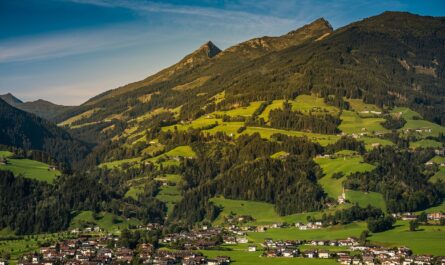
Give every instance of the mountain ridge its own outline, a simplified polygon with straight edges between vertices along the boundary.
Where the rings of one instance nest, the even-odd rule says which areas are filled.
[[[2,99],[6,102],[12,106],[27,112],[32,113],[40,117],[48,120],[53,121],[55,117],[68,110],[75,106],[67,106],[55,104],[49,101],[43,99],[39,99],[32,101],[28,101],[24,102],[16,97],[12,93],[8,93],[3,95],[0,95],[0,99]]]

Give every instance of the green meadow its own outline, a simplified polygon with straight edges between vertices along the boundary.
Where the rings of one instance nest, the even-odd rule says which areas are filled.
[[[440,180],[444,182],[445,182],[445,167],[440,165],[439,170],[428,180],[434,183]]]
[[[366,132],[384,132],[389,131],[380,124],[386,120],[382,118],[363,118],[359,116],[356,112],[352,111],[343,110],[343,111],[340,117],[342,121],[339,127],[341,131],[348,134]]]
[[[49,165],[38,161],[27,159],[18,159],[10,158],[13,154],[8,151],[0,151],[0,156],[6,158],[8,162],[6,165],[0,165],[0,170],[8,170],[12,172],[16,176],[21,175],[27,178],[34,179],[41,181],[46,181],[44,182],[52,183],[57,176],[61,175],[61,172],[57,170],[53,170],[49,169]]]
[[[347,190],[346,192],[346,196],[347,200],[354,204],[358,203],[360,207],[365,207],[369,205],[379,208],[386,212],[386,204],[384,200],[383,196],[381,193],[373,192],[365,192],[361,191]]]
[[[431,133],[426,132],[422,132],[421,135],[424,136],[436,136],[440,133],[445,133],[445,127],[443,127],[439,125],[426,120],[423,120],[420,114],[408,108],[402,107],[397,107],[399,108],[395,108],[390,112],[394,114],[398,114],[400,113],[403,118],[407,121],[403,128],[399,129],[400,130],[412,129],[412,130],[424,128],[428,128],[431,129]]]
[[[418,231],[413,232],[409,231],[409,225],[407,221],[398,221],[396,224],[394,229],[380,233],[373,234],[369,239],[373,242],[386,246],[407,246],[416,254],[428,254],[440,256],[445,255],[445,226],[435,226],[421,225],[418,229]]]
[[[210,200],[216,205],[222,207],[222,211],[219,216],[214,222],[216,224],[220,224],[224,221],[224,217],[228,216],[231,212],[237,215],[246,215],[251,216],[256,219],[255,224],[267,224],[283,222],[283,218],[277,214],[275,210],[274,205],[269,203],[263,202],[240,200],[236,200],[228,199],[221,197],[215,197]]]
[[[94,216],[92,211],[82,211],[76,215],[71,221],[70,225],[70,229],[77,228],[81,228],[85,226],[92,226],[90,225],[98,226],[108,232],[113,233],[119,233],[121,229],[128,228],[130,225],[135,226],[140,225],[140,221],[136,219],[126,219],[123,217],[117,216],[111,213],[106,212],[102,212],[95,216]]]
[[[226,115],[234,117],[239,116],[247,117],[251,117],[254,113],[261,105],[265,101],[254,101],[256,102],[251,102],[248,106],[244,107],[239,107],[231,110],[223,111],[217,111],[210,114],[211,115],[217,115],[221,116]]]
[[[421,148],[439,148],[443,146],[442,143],[439,142],[434,140],[428,139],[424,139],[414,142],[410,142],[410,148],[414,149]]]
[[[142,158],[140,157],[134,157],[136,158],[132,158],[119,160],[108,162],[102,163],[97,167],[104,168],[114,168],[122,166],[124,164],[135,164],[141,161]]]
[[[175,204],[181,200],[182,198],[180,191],[177,186],[162,185],[160,192],[156,195],[156,198],[161,201],[166,203],[167,207],[167,214],[170,215],[173,210]]]
[[[357,112],[370,111],[381,111],[379,112],[383,111],[378,107],[376,105],[364,103],[363,100],[359,99],[344,99],[348,102],[349,102],[351,109]]]
[[[299,111],[303,113],[309,114],[310,113],[327,113],[332,115],[335,116],[339,113],[339,109],[333,106],[327,105],[324,101],[324,99],[315,95],[300,95],[295,98],[296,99],[288,102],[292,104],[292,110],[295,111]]]
[[[325,158],[316,158],[315,160],[320,166],[325,174],[319,181],[320,184],[329,196],[335,199],[342,193],[343,184],[342,184],[346,177],[352,173],[358,172],[362,172],[371,171],[375,166],[363,162],[363,158],[360,156],[356,156],[354,157]],[[336,173],[343,173],[342,177],[338,179],[331,177]]]

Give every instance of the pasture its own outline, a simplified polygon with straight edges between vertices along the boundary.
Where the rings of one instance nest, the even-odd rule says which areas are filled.
[[[20,159],[8,158],[13,154],[7,151],[1,151],[0,156],[7,158],[8,163],[5,165],[0,165],[0,170],[8,170],[12,172],[15,176],[20,175],[27,178],[34,179],[40,181],[44,181],[48,183],[52,183],[57,176],[61,175],[61,172],[57,170],[51,170],[49,165],[38,161],[27,159]]]
[[[355,133],[370,132],[385,132],[389,131],[380,124],[386,120],[382,118],[363,118],[359,116],[356,112],[352,111],[343,110],[343,111],[340,117],[342,121],[340,125],[339,124],[339,129],[343,132],[349,134]]]
[[[363,159],[360,155],[355,157],[350,157],[328,158],[316,158],[315,162],[319,164],[323,171],[325,175],[319,181],[320,184],[329,196],[335,199],[342,193],[343,184],[342,184],[346,177],[352,173],[359,172],[363,172],[370,171],[375,168],[373,165],[363,162]],[[343,173],[342,177],[338,179],[331,177],[336,173]]]
[[[140,225],[140,221],[136,219],[132,218],[133,219],[127,219],[123,217],[117,216],[111,213],[106,212],[102,212],[95,216],[94,216],[92,211],[81,211],[72,219],[70,225],[70,229],[77,228],[82,228],[87,226],[89,227],[94,226],[98,226],[104,230],[111,233],[118,234],[122,230],[131,226],[135,226]]]

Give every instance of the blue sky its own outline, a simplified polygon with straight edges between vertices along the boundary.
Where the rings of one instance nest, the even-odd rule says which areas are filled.
[[[335,29],[351,22],[375,15],[387,10],[406,11],[422,15],[445,16],[445,1],[353,0],[328,1],[316,0],[258,0],[218,1],[214,0],[188,1],[172,0],[166,1],[128,0],[0,0],[0,94],[10,92],[24,100],[33,100],[41,98],[61,104],[72,105],[80,104],[99,93],[146,77],[174,63],[210,39],[222,49],[251,38],[266,35],[281,35],[321,17],[327,18]]]

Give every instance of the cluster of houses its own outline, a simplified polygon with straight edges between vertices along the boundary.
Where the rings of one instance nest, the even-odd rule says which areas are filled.
[[[41,247],[39,252],[29,254],[22,256],[17,265],[43,264],[41,265],[67,264],[73,265],[86,264],[100,264],[123,263],[129,263],[133,258],[133,250],[125,248],[113,248],[118,239],[119,238],[111,236],[96,238],[86,236],[73,239],[66,240],[59,242],[55,245],[47,247]]]
[[[213,259],[208,258],[199,253],[186,250],[169,251],[165,250],[157,250],[150,244],[139,244],[135,250],[121,247],[115,247],[118,238],[112,236],[100,237],[102,238],[82,237],[63,241],[49,247],[43,247],[37,252],[22,256],[17,265],[54,265],[58,264],[79,265],[130,264],[137,258],[138,264],[144,264],[167,265],[173,264],[192,265],[198,264],[215,265],[227,265],[231,262],[230,257],[223,256],[219,256]],[[9,265],[5,260],[1,265]]]
[[[435,257],[428,255],[423,255],[413,256],[411,250],[405,247],[391,248],[372,246],[366,246],[360,245],[359,241],[355,238],[349,238],[342,240],[320,240],[298,241],[292,240],[280,241],[275,241],[267,238],[263,244],[264,248],[263,256],[268,257],[288,257],[286,258],[301,257],[311,259],[317,258],[322,259],[327,259],[331,258],[336,259],[340,264],[351,265],[349,264],[362,265],[374,265],[378,264],[387,265],[409,265],[413,264],[420,265],[429,265],[436,264],[445,265],[445,257]],[[335,251],[331,251],[324,249],[318,249],[325,246],[329,246],[344,247],[344,250]],[[304,245],[309,246],[308,249],[301,252],[299,248]]]
[[[169,234],[160,239],[160,243],[168,245],[175,248],[186,250],[198,250],[211,248],[216,246],[222,243],[222,228],[210,228],[204,227],[201,230],[185,231],[179,233]]]
[[[392,215],[394,218],[406,221],[417,220],[419,216],[414,213],[407,212],[405,213],[393,213]],[[439,221],[443,219],[445,219],[445,214],[441,212],[435,212],[431,213],[428,213],[427,215],[427,219],[431,221]]]

